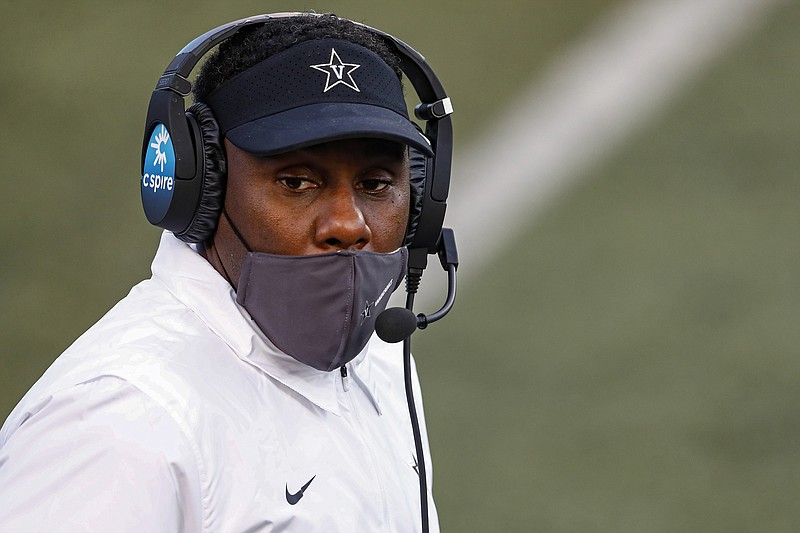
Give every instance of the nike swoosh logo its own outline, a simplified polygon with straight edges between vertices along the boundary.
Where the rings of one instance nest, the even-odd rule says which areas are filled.
[[[314,480],[316,476],[313,476],[306,484],[301,487],[299,491],[293,494],[288,491],[288,484],[286,485],[285,494],[287,502],[291,505],[297,504],[303,496],[304,492]]]

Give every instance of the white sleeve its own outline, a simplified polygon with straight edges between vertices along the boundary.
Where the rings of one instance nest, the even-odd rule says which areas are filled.
[[[165,410],[133,385],[116,377],[103,377],[55,393],[15,419],[16,428],[7,428],[6,441],[0,444],[0,516],[3,532],[57,531],[62,532],[186,532],[199,530],[202,517],[196,459],[184,434]]]

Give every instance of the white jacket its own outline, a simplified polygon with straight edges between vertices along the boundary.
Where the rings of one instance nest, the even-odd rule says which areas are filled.
[[[420,530],[419,488],[412,432],[404,394],[401,345],[387,345],[374,336],[363,352],[347,366],[348,374],[319,372],[278,351],[253,325],[228,283],[189,246],[165,232],[152,267],[153,277],[143,282],[64,352],[19,403],[0,431],[0,532],[148,532],[403,532]],[[416,371],[414,389],[426,453],[426,465],[431,465]],[[431,531],[439,530],[427,467]]]

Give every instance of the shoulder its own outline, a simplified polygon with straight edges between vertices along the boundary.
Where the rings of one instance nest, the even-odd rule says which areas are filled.
[[[6,423],[0,441],[0,486],[15,487],[15,491],[0,491],[0,522],[40,530],[91,526],[99,531],[112,526],[119,531],[132,531],[135,525],[158,524],[196,523],[200,518],[197,459],[187,435],[160,405],[130,383],[112,376],[104,376],[60,390],[29,405]],[[163,531],[163,525],[152,531]]]
[[[178,331],[195,331],[188,338],[201,336],[204,328],[188,309],[175,299],[155,281],[148,280],[134,287],[130,293],[84,333],[56,359],[23,398],[22,403],[35,402],[78,384],[89,382],[101,376],[113,376],[135,383],[137,375],[149,371],[154,365],[169,367],[173,359],[181,357],[184,350],[176,350]]]
[[[79,440],[86,439],[84,450],[93,449],[93,439],[106,438],[119,442],[135,443],[144,447],[142,451],[150,449],[170,449],[157,441],[162,437],[177,437],[168,439],[169,444],[182,440],[179,429],[165,410],[148,395],[129,382],[115,376],[105,375],[56,390],[33,401],[20,403],[23,408],[15,411],[4,426],[1,444],[4,455],[8,452],[12,436],[58,448],[71,439],[63,439],[65,433],[69,433]]]
[[[214,403],[220,393],[211,377],[242,381],[236,385],[245,393],[249,373],[242,370],[243,363],[222,339],[188,307],[178,300],[157,281],[149,280],[136,286],[129,294],[59,356],[22,399],[9,417],[0,436],[1,445],[9,428],[13,427],[45,405],[50,404],[50,409],[63,408],[65,403],[52,403],[56,398],[75,399],[77,405],[83,403],[75,391],[88,388],[97,389],[100,383],[122,382],[139,397],[143,397],[173,417],[176,423],[188,426],[202,422],[201,418],[212,411],[196,408],[201,405]],[[113,404],[106,403],[104,409],[110,409]]]

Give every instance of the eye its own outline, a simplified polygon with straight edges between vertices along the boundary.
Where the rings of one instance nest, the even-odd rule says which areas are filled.
[[[290,189],[299,191],[303,190],[307,190],[316,187],[315,183],[305,178],[291,176],[293,177],[283,177],[278,179],[278,182]]]
[[[391,186],[391,181],[386,178],[371,178],[360,181],[360,186],[365,190],[369,192],[380,192],[386,189]]]

